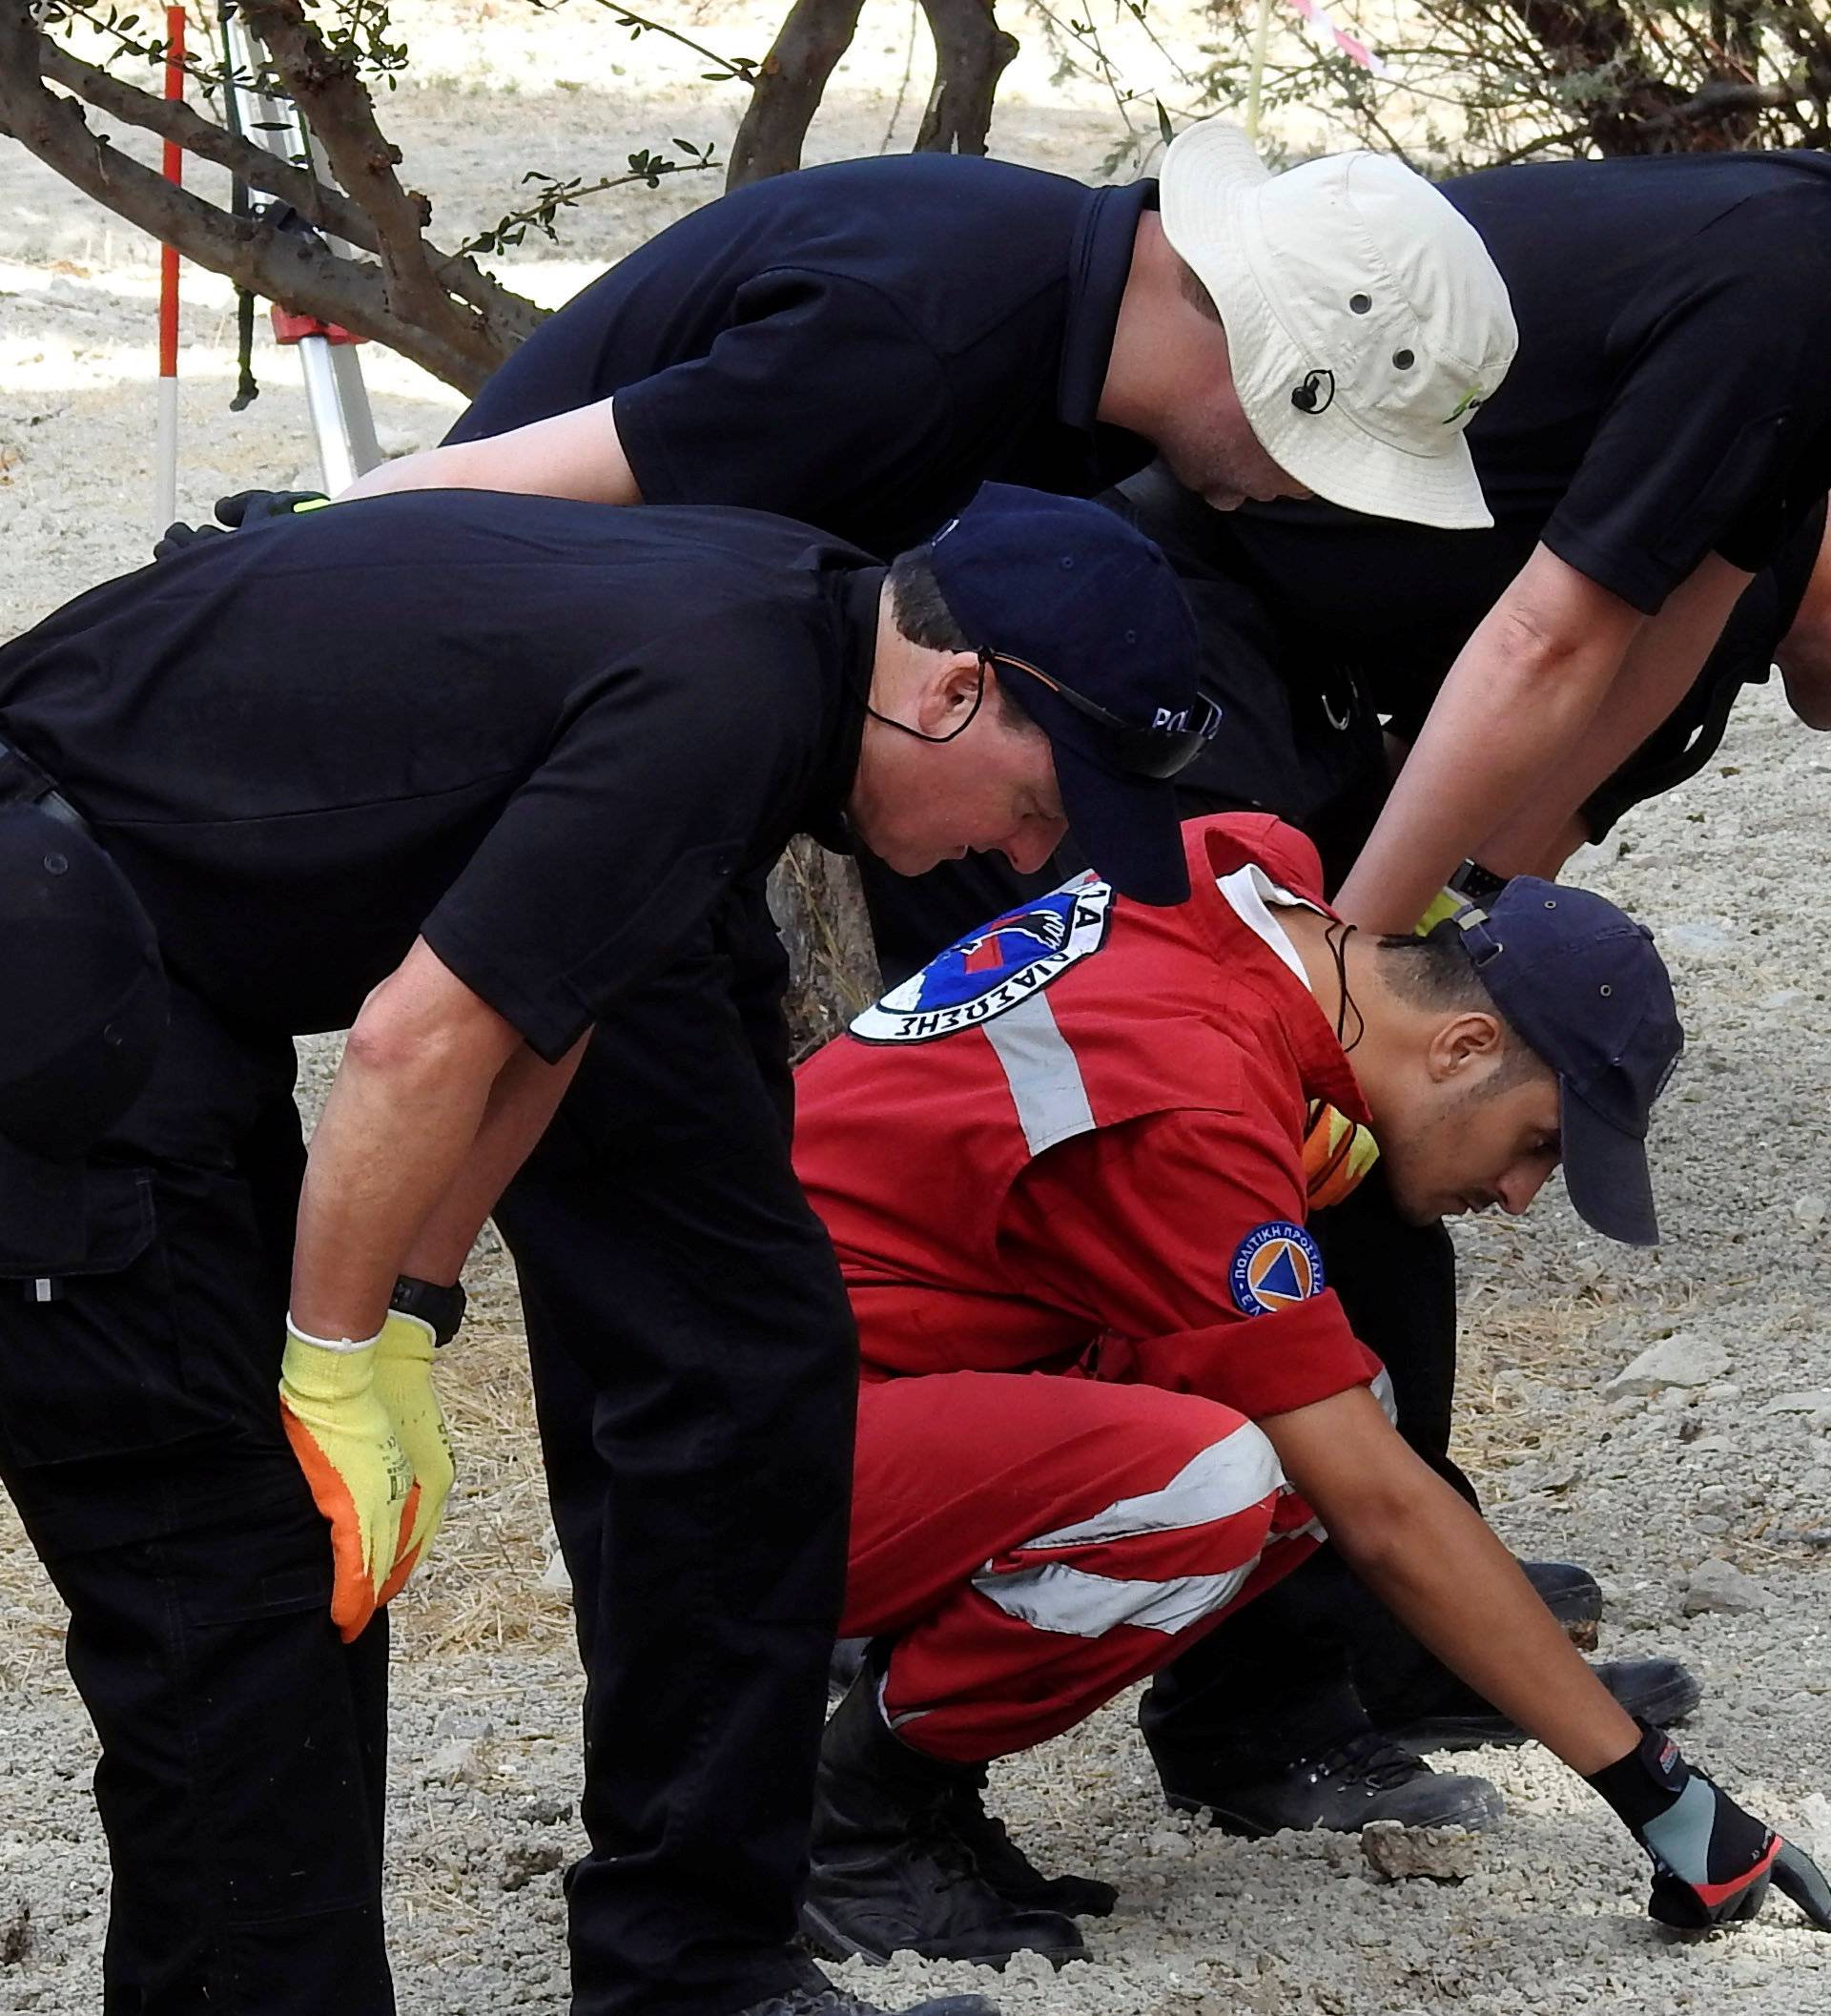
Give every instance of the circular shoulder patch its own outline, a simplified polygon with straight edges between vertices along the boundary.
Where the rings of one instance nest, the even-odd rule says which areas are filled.
[[[1245,1315],[1272,1314],[1322,1293],[1325,1286],[1324,1261],[1315,1241],[1304,1226],[1289,1221],[1271,1221],[1257,1226],[1241,1241],[1230,1266],[1230,1286],[1236,1306]]]
[[[980,1025],[1023,1004],[1104,943],[1114,897],[1112,887],[1089,869],[1050,894],[1006,914],[955,942],[923,968],[859,1014],[850,1025],[852,1036],[879,1043],[920,1043]]]

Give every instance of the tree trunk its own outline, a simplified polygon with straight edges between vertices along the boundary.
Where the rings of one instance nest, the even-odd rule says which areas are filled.
[[[406,192],[386,222],[305,173],[70,55],[37,29],[29,0],[0,0],[0,131],[104,207],[203,266],[271,300],[387,344],[459,389],[471,393],[540,319],[540,310],[481,273],[471,260],[441,253],[415,236],[423,281],[401,299],[389,277],[388,235],[416,201]],[[231,215],[119,151],[90,129],[80,101],[46,88],[47,77],[132,124],[175,138],[382,259],[381,267],[340,256],[309,237]],[[444,305],[437,316],[421,312],[427,286]],[[396,270],[407,270],[398,243],[393,254]]]
[[[806,136],[832,73],[854,37],[863,0],[797,0],[757,72],[750,101],[734,137],[726,182],[727,190],[799,168]]]
[[[792,977],[787,1008],[794,1057],[798,1059],[836,1034],[880,992],[878,972],[855,866],[849,860],[827,853],[810,839],[795,839],[771,875],[769,888],[771,905],[790,956]]]
[[[936,61],[935,80],[915,144],[916,150],[984,155],[996,91],[1000,73],[1018,52],[1018,41],[996,25],[992,0],[920,0],[935,43]]]

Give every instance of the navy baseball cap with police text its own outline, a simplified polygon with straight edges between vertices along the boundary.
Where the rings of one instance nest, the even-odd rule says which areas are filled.
[[[944,525],[930,545],[932,567],[943,599],[969,644],[992,664],[1005,690],[1050,736],[1064,814],[1085,858],[1122,894],[1156,906],[1183,902],[1190,892],[1171,778],[1196,756],[1218,724],[1219,710],[1198,691],[1198,631],[1180,583],[1157,545],[1111,511],[1091,502],[988,483],[960,515]]]
[[[1497,1009],[1559,1079],[1561,1156],[1570,1202],[1585,1222],[1611,1238],[1632,1245],[1655,1245],[1659,1238],[1646,1151],[1651,1110],[1677,1064],[1684,1040],[1669,976],[1649,931],[1594,893],[1519,875],[1486,902],[1463,908],[1450,921]]]

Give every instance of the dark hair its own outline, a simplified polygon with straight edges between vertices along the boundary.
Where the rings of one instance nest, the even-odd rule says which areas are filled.
[[[904,551],[894,560],[888,571],[893,619],[900,636],[925,649],[962,651],[974,648],[946,602],[931,565],[930,548],[925,545]]]
[[[1210,293],[1187,262],[1178,258],[1179,287],[1182,297],[1206,319],[1218,325],[1223,325],[1223,318]]]
[[[1506,1035],[1506,1049],[1501,1084],[1521,1076],[1537,1056],[1497,1005],[1462,946],[1458,927],[1447,918],[1423,936],[1412,934],[1381,936],[1378,939],[1382,979],[1406,1000],[1419,1008],[1439,1013],[1480,1012],[1495,1016]]]
[[[928,546],[908,549],[894,560],[888,571],[893,619],[901,637],[919,648],[941,651],[970,651],[974,648],[947,604],[932,567]],[[1034,718],[1013,698],[1005,683],[994,673],[997,715],[999,726],[1012,731],[1041,730]]]

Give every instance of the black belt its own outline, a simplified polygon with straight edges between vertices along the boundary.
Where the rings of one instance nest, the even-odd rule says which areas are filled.
[[[87,820],[62,794],[49,774],[14,747],[0,738],[0,807],[15,803],[32,805],[93,839],[93,835]]]

